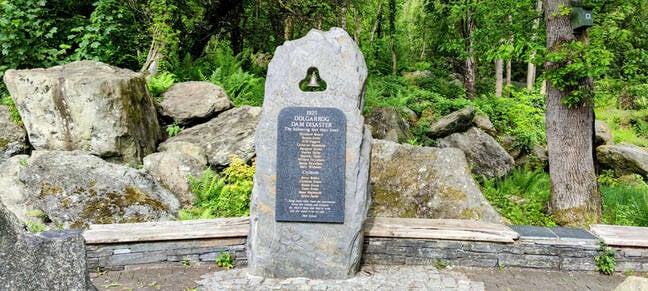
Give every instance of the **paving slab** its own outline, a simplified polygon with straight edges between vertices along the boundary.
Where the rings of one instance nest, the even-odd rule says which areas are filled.
[[[525,240],[554,240],[558,239],[557,235],[551,231],[547,227],[535,226],[513,225],[509,227],[520,235],[520,239]]]
[[[550,227],[550,231],[557,235],[560,240],[575,241],[585,242],[596,243],[598,242],[598,238],[594,236],[589,232],[583,229],[576,228],[558,227]]]
[[[237,268],[226,271],[214,265],[185,265],[171,265],[130,267],[122,271],[111,271],[91,274],[91,279],[98,290],[248,290],[268,290],[275,288],[298,290],[560,290],[613,290],[627,278],[619,272],[609,276],[593,272],[567,272],[551,271],[523,268],[485,268],[451,267],[439,270],[431,266],[394,265],[390,266],[376,265],[364,265],[356,277],[347,282],[323,282],[304,278],[280,279],[266,279],[248,276],[245,268]],[[647,274],[634,274],[647,279]],[[248,284],[257,288],[240,287]]]

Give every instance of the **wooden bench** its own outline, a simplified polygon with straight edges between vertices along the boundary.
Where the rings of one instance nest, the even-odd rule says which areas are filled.
[[[597,224],[590,226],[590,231],[598,237],[604,240],[607,245],[625,247],[648,247],[648,227],[637,227],[625,226],[607,225]]]
[[[180,221],[153,222],[122,224],[100,224],[92,225],[83,233],[87,244],[180,240],[214,238],[247,237],[249,229],[249,217],[239,217],[237,218],[226,218]],[[518,234],[505,225],[484,222],[465,220],[435,219],[378,218],[368,218],[365,225],[365,236],[374,237],[384,237],[430,239],[477,241],[500,242],[513,242],[518,238]]]

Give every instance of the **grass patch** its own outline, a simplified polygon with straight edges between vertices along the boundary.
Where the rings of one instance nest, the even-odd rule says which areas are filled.
[[[512,224],[521,225],[552,226],[556,225],[551,216],[546,213],[547,207],[550,200],[550,184],[549,175],[542,169],[531,170],[524,168],[515,168],[510,175],[501,180],[495,179],[484,179],[482,189],[483,194],[493,207]]]
[[[602,194],[603,206],[603,216],[602,221],[606,224],[648,227],[648,185],[643,182],[639,184],[620,183],[613,185],[601,185],[600,189]]]
[[[618,109],[612,106],[596,109],[596,119],[605,121],[611,129],[615,143],[626,142],[645,148],[648,147],[648,109],[634,111]]]

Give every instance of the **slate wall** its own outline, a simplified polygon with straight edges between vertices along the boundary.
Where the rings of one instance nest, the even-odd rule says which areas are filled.
[[[520,241],[513,243],[504,243],[392,238],[365,237],[362,260],[364,264],[390,264],[435,265],[439,263],[446,263],[453,266],[465,266],[491,268],[500,267],[517,267],[567,271],[595,271],[596,265],[594,257],[598,255],[598,245],[590,243],[582,244],[575,242]],[[220,252],[229,252],[239,267],[247,265],[246,252],[246,238],[222,239],[183,240],[177,241],[87,245],[87,262],[89,271],[104,270],[122,270],[129,265],[154,264],[182,264],[186,257],[191,264],[214,264]],[[648,272],[648,248],[614,248],[617,262],[616,272],[630,271]]]

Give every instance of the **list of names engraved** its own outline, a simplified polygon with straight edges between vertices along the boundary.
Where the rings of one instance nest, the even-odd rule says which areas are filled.
[[[346,120],[344,115],[339,109],[333,108],[305,107],[289,107],[282,110],[279,115],[278,124],[277,169],[277,188],[276,221],[283,221],[324,222],[339,223],[344,223],[344,202],[345,138]]]

